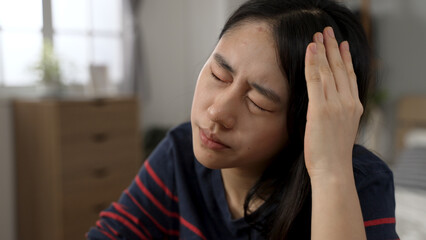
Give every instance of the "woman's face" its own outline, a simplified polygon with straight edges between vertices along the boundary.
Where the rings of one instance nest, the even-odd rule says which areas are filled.
[[[194,96],[191,115],[194,153],[199,162],[205,166],[212,169],[231,168],[251,169],[262,171],[273,157],[280,151],[287,141],[286,120],[286,109],[288,98],[288,91],[287,82],[279,66],[275,45],[270,28],[265,22],[247,22],[229,31],[222,37],[201,71],[197,83]]]

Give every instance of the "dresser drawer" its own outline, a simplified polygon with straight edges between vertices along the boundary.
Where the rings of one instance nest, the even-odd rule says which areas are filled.
[[[132,130],[138,129],[138,125],[137,104],[135,100],[129,99],[127,100],[114,101],[98,100],[77,102],[60,102],[58,110],[61,135],[67,135],[80,134],[89,131],[101,131],[110,130],[110,131],[127,129]]]
[[[129,186],[135,174],[129,173],[126,175],[115,174],[103,180],[88,180],[84,182],[79,182],[72,184],[66,184],[64,187],[63,215],[64,233],[65,239],[84,239],[84,234],[88,231],[90,227],[94,226],[99,217],[99,213],[106,208],[113,202],[118,200],[121,194],[127,186]]]
[[[66,171],[77,172],[87,167],[99,166],[105,162],[119,163],[123,162],[123,159],[127,159],[127,161],[131,161],[135,164],[142,163],[141,155],[142,147],[138,135],[133,134],[123,135],[111,133],[109,134],[105,134],[102,141],[97,140],[93,140],[93,136],[87,135],[78,136],[70,142],[70,138],[68,138],[67,144],[62,144],[61,150],[62,168]]]
[[[121,157],[119,162],[115,159],[106,159],[98,164],[94,164],[92,163],[79,166],[73,166],[73,168],[64,168],[62,175],[63,180],[65,185],[74,184],[80,182],[88,181],[92,183],[97,181],[101,182],[117,174],[117,172],[128,175],[129,176],[134,177],[140,167],[140,165],[135,160],[134,156],[129,155]]]
[[[103,144],[111,142],[116,141],[116,138],[130,137],[137,138],[141,138],[141,136],[137,129],[128,128],[126,129],[118,129],[104,128],[98,127],[97,129],[93,129],[82,132],[74,132],[74,134],[60,134],[60,140],[62,145],[71,145],[80,144],[83,142],[86,144],[95,144],[100,146]]]
[[[98,100],[82,99],[45,99],[16,101],[14,105],[17,184],[17,219],[18,223],[17,238],[22,240],[69,239],[85,239],[85,234],[97,221],[99,212],[107,207],[114,201],[118,200],[122,191],[131,184],[142,163],[141,154],[141,134],[139,130],[139,114],[137,100],[128,96]]]

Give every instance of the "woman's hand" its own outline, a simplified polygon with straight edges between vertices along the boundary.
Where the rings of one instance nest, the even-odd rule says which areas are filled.
[[[309,174],[311,178],[321,175],[348,173],[352,174],[352,151],[357,133],[360,118],[363,112],[363,108],[358,96],[357,79],[353,67],[349,46],[347,41],[342,42],[339,47],[331,27],[326,27],[323,33],[316,33],[314,36],[314,42],[308,45],[305,60],[305,71],[309,100],[304,145],[305,162]]]
[[[366,236],[360,204],[356,190],[352,167],[352,152],[358,128],[359,122],[363,109],[358,96],[357,84],[351,59],[348,43],[344,42],[338,46],[331,27],[326,27],[323,34],[317,32],[314,36],[314,43],[309,44],[306,55],[305,72],[309,98],[306,129],[304,142],[305,152],[305,162],[311,180],[312,194],[312,211],[311,240],[338,240],[342,239],[365,240]]]

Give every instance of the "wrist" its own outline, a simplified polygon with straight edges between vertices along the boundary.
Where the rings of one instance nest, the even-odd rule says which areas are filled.
[[[332,156],[317,158],[309,160],[309,161],[305,159],[306,163],[307,170],[311,178],[316,178],[339,177],[343,177],[349,175],[353,175],[352,155],[345,155],[344,157],[338,156]]]
[[[343,169],[314,171],[309,172],[312,187],[316,186],[317,185],[323,186],[328,185],[334,185],[334,186],[351,184],[351,185],[355,184],[353,171],[352,167]]]

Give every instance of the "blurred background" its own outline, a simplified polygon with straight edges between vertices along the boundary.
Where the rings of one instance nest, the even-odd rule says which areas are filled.
[[[99,211],[118,198],[121,192],[129,183],[144,159],[169,128],[189,120],[192,97],[198,73],[214,47],[221,28],[229,15],[243,0],[37,0],[0,0],[0,240],[33,239],[79,239],[94,224]],[[426,0],[340,0],[358,15],[366,30],[374,53],[374,70],[378,83],[371,95],[370,104],[367,109],[368,118],[360,133],[358,141],[382,158],[393,170],[396,184],[397,216],[397,229],[401,239],[426,239],[426,97]]]

